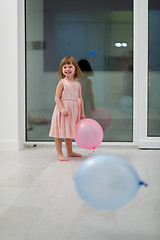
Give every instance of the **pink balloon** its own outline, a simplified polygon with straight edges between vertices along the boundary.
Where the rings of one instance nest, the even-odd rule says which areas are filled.
[[[103,108],[96,108],[94,112],[93,110],[91,113],[91,117],[97,121],[102,127],[103,130],[107,129],[109,127],[111,120],[109,113]]]
[[[94,149],[100,145],[103,139],[103,132],[102,128],[98,122],[94,120],[89,118],[84,118],[86,119],[81,120],[76,124],[75,133],[75,140],[77,144],[81,147],[85,149]]]

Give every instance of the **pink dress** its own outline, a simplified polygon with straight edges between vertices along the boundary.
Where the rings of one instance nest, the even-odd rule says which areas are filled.
[[[62,80],[62,81],[64,89],[63,89],[61,98],[62,104],[69,114],[68,117],[64,117],[57,105],[55,107],[52,118],[50,131],[49,135],[50,137],[59,138],[75,138],[75,127],[76,123],[80,120],[81,110],[81,100],[79,94],[80,83],[77,81],[70,82],[70,81],[63,79]]]

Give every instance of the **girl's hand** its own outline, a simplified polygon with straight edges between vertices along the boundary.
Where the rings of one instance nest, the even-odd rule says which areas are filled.
[[[81,114],[81,119],[85,119],[85,114],[83,114],[85,113]]]
[[[62,109],[61,112],[62,113],[64,117],[68,117],[69,114],[68,113],[66,110],[67,109]]]

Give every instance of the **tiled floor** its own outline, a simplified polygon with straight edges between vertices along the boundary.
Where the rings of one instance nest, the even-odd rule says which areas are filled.
[[[98,147],[95,151],[95,154],[100,153],[112,153],[117,154],[125,158],[133,164],[141,179],[150,185],[146,188],[142,186],[136,196],[128,205],[113,211],[103,211],[94,209],[84,203],[80,198],[75,190],[74,179],[75,174],[78,167],[92,152],[76,147],[77,151],[83,153],[84,157],[78,159],[74,158],[67,162],[60,162],[56,160],[56,152],[54,147],[44,146],[45,147],[27,148],[22,151],[4,152],[0,152],[0,239],[3,240],[102,240],[160,240],[160,173],[160,150],[148,150],[108,148],[103,146]]]

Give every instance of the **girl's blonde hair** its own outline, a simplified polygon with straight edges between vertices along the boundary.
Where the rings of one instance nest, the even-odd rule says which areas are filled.
[[[62,69],[65,64],[73,64],[75,67],[75,71],[74,78],[81,78],[83,76],[82,71],[81,71],[77,62],[75,58],[71,56],[66,56],[68,57],[64,57],[61,62],[60,65],[59,69],[58,76],[63,79],[65,77],[63,73],[62,74]]]

